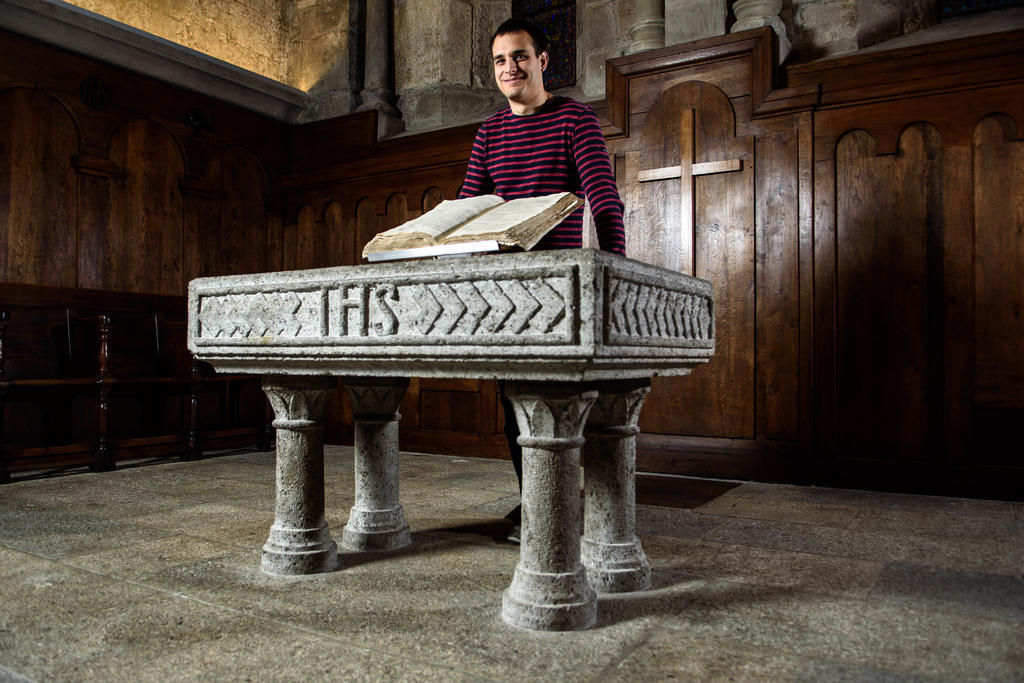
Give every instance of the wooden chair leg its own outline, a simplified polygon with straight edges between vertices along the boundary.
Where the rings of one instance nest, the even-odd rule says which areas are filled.
[[[200,382],[194,381],[191,385],[189,395],[188,431],[187,438],[187,448],[184,459],[191,460],[199,460],[202,456],[202,451],[199,438],[198,409]],[[194,371],[193,378],[197,377]]]
[[[96,463],[90,468],[96,471],[108,471],[114,469],[114,460],[109,446],[108,437],[109,398],[111,388],[110,347],[111,325],[111,319],[109,315],[101,315],[100,319],[99,334],[97,382],[98,394]]]

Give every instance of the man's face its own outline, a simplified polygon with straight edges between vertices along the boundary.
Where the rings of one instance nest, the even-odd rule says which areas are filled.
[[[492,54],[495,78],[500,90],[511,102],[527,105],[543,102],[546,95],[543,83],[543,72],[548,63],[547,51],[537,55],[528,33],[521,31],[497,36],[492,45]]]

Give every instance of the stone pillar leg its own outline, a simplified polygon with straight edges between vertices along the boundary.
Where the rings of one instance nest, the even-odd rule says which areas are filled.
[[[513,405],[521,434],[517,442],[523,447],[522,519],[520,557],[511,584],[503,595],[502,618],[513,625],[538,630],[559,631],[585,629],[596,620],[596,594],[587,581],[580,559],[581,507],[579,497],[579,465],[583,426],[597,393],[574,383],[516,382],[506,383],[506,394]]]
[[[331,571],[337,567],[337,552],[324,517],[324,476],[323,431],[326,406],[338,383],[334,377],[270,376],[264,378],[262,385],[276,416],[273,425],[276,429],[276,497],[275,520],[262,553],[262,572],[274,575],[300,575]]]
[[[635,532],[635,438],[639,430],[637,423],[642,404],[649,391],[649,379],[635,382],[610,382],[599,385],[600,395],[589,415],[585,430],[586,437],[584,479],[584,534],[581,543],[581,556],[590,584],[600,593],[626,592],[647,589],[650,585],[650,566]]]
[[[359,551],[395,549],[410,545],[411,538],[402,507],[399,503],[398,454],[398,408],[409,382],[407,378],[345,378],[345,386],[351,399],[354,418],[355,502],[344,530],[341,543],[345,548]]]

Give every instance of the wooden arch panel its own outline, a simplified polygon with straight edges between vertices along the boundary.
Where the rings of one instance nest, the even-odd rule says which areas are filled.
[[[627,154],[623,198],[627,208],[627,255],[637,259],[710,280],[715,287],[717,344],[714,360],[688,377],[656,380],[640,426],[646,432],[737,438],[755,437],[755,331],[754,274],[755,258],[755,197],[752,137],[736,137],[733,107],[725,93],[710,83],[690,80],[668,89],[651,107],[635,153]]]
[[[441,188],[434,186],[427,189],[423,194],[420,208],[422,213],[425,213],[431,210],[441,203],[445,199],[444,192]]]
[[[352,220],[346,217],[340,201],[330,201],[324,209],[325,251],[322,261],[324,266],[337,266],[346,265],[358,262],[354,246]]]
[[[836,381],[837,453],[840,457],[912,459],[922,458],[929,424],[940,424],[942,408],[929,384],[941,381],[943,370],[941,334],[929,334],[942,327],[942,273],[943,223],[941,211],[942,151],[938,130],[928,124],[916,124],[903,130],[896,155],[877,153],[874,139],[862,130],[851,131],[839,140],[836,157],[836,352],[839,358]]]
[[[355,214],[356,220],[356,263],[360,262],[363,247],[381,230],[380,223],[373,199],[369,197],[363,197],[357,202]]]
[[[974,398],[981,404],[1011,408],[1024,408],[1024,360],[1019,352],[1024,336],[1024,141],[1019,138],[1018,122],[1006,115],[993,115],[983,120],[975,129],[973,138],[974,180],[975,265],[974,292],[977,313],[975,317],[975,360],[977,375]]]
[[[78,196],[77,177],[70,160],[78,153],[79,138],[76,126],[68,111],[56,100],[43,92],[27,88],[14,88],[0,93],[0,235],[0,279],[11,282],[64,286],[76,286],[76,237]]]
[[[266,172],[261,162],[253,153],[238,144],[218,150],[207,166],[206,177],[214,189],[215,201],[211,203],[210,211],[201,218],[198,234],[205,245],[204,254],[209,273],[219,275],[259,272],[267,270],[269,217],[268,213],[269,185]]]
[[[183,281],[184,205],[179,183],[184,174],[185,162],[177,142],[166,130],[148,120],[137,120],[126,125],[117,131],[110,142],[108,158],[124,171],[122,176],[114,179],[111,185],[109,219],[106,227],[102,287],[118,290],[175,295],[183,294],[187,283]]]

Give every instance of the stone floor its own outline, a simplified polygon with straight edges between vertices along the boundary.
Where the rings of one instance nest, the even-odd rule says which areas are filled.
[[[599,597],[597,627],[578,633],[536,633],[507,626],[499,617],[501,598],[517,560],[518,547],[505,542],[503,515],[515,502],[513,477],[507,462],[408,454],[401,459],[402,499],[415,544],[402,551],[378,555],[343,553],[340,571],[303,579],[270,578],[259,573],[260,550],[273,518],[273,454],[244,453],[203,460],[23,481],[0,487],[0,681],[345,680],[797,680],[820,681],[1024,680],[1024,504],[744,483],[692,509],[639,505],[637,529],[653,566],[653,589],[641,593]],[[338,539],[352,498],[352,451],[332,446],[327,454],[328,520]]]

